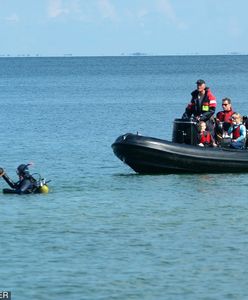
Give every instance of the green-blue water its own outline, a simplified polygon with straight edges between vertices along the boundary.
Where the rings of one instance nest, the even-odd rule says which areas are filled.
[[[21,163],[34,162],[33,172],[39,172],[51,181],[49,194],[20,196],[10,195],[0,195],[1,218],[0,277],[0,290],[12,291],[12,299],[45,299],[152,299],[247,299],[248,206],[247,194],[248,186],[248,174],[206,175],[178,175],[142,176],[136,174],[113,155],[111,145],[117,136],[129,131],[171,140],[172,120],[181,116],[198,79],[205,79],[217,97],[219,111],[223,96],[232,97],[234,110],[248,115],[247,95],[248,56],[196,56],[176,57],[37,58],[0,58],[1,140],[1,165],[13,180],[17,179],[15,169]],[[0,188],[8,187],[1,179]]]

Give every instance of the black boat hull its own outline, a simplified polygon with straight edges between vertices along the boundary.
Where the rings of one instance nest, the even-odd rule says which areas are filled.
[[[127,133],[118,137],[112,145],[112,148],[116,156],[122,161],[131,167],[135,172],[143,174],[155,174],[178,173],[235,173],[248,172],[248,150],[240,150],[216,148],[206,148],[202,147],[176,143],[164,140]]]

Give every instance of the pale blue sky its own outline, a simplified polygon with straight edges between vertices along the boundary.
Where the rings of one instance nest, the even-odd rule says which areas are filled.
[[[138,52],[154,55],[201,54],[224,54],[234,52],[248,54],[248,40],[247,36],[248,26],[248,0],[132,0],[0,0],[0,54],[19,55],[25,54],[36,55],[63,55],[67,54],[87,56],[132,54]]]

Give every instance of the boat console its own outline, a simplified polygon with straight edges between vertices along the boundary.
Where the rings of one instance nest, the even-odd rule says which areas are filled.
[[[191,120],[179,119],[175,119],[173,125],[172,142],[176,143],[193,145],[197,145],[197,134],[198,136],[197,124],[195,121]]]

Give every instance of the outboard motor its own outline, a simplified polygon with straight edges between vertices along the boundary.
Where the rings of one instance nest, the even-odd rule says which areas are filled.
[[[175,119],[173,125],[173,131],[172,142],[179,143],[183,143],[191,145],[196,145],[197,143],[198,130],[197,129],[197,124],[195,121],[191,120],[179,119]]]

